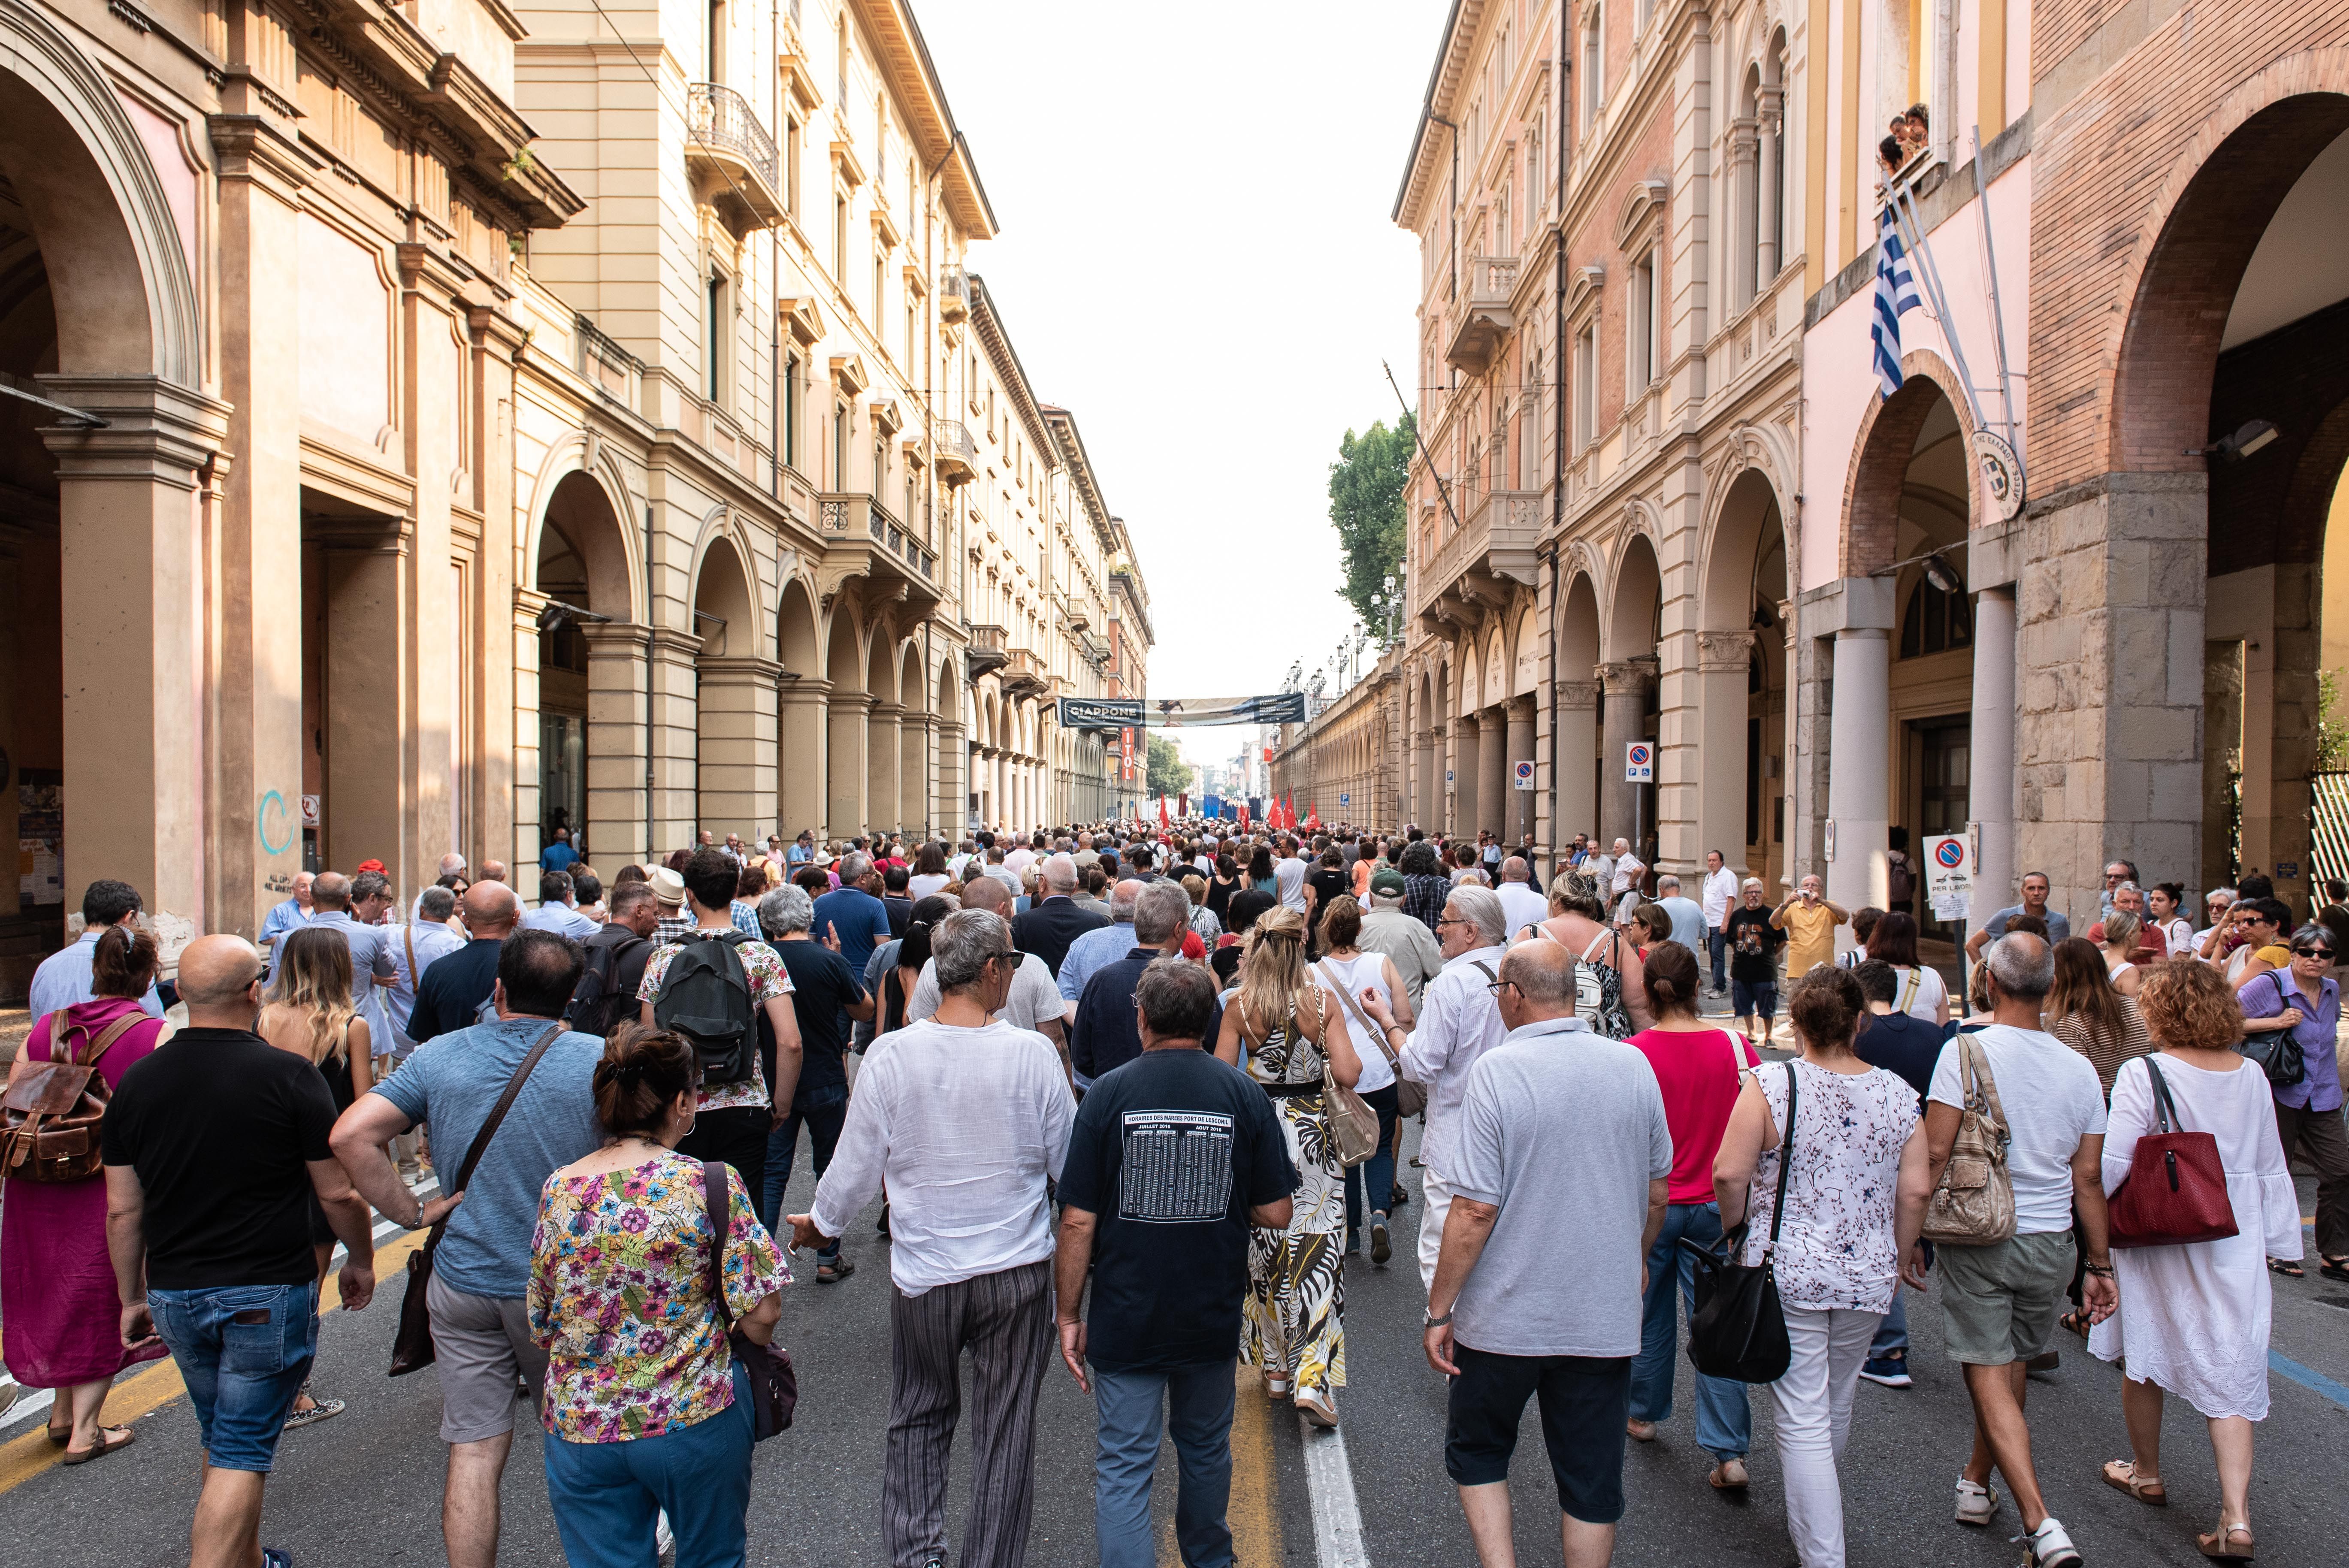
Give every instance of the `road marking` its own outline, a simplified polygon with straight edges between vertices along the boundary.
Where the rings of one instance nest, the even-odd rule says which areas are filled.
[[[120,1378],[110,1391],[101,1412],[101,1422],[113,1426],[128,1425],[183,1395],[186,1387],[175,1363],[166,1357]],[[63,1461],[63,1450],[48,1443],[45,1422],[0,1446],[0,1494],[5,1494]],[[425,1233],[405,1233],[383,1245],[385,1238],[402,1232],[402,1227],[387,1221],[376,1228],[377,1301],[389,1300],[396,1312],[398,1295],[387,1293],[389,1286],[404,1287],[406,1257],[421,1246]],[[53,1401],[53,1391],[31,1391],[9,1414],[11,1423],[47,1412]],[[323,1285],[319,1301],[322,1315],[340,1307],[338,1284],[331,1276]]]
[[[2270,1369],[2310,1389],[2345,1410],[2349,1410],[2349,1387],[2271,1349],[2267,1353]]]
[[[1364,1547],[1359,1505],[1341,1430],[1316,1428],[1299,1412],[1298,1418],[1303,1445],[1314,1524],[1319,1568],[1369,1568],[1370,1559]]]
[[[1234,1561],[1240,1563],[1274,1563],[1285,1561],[1277,1520],[1278,1477],[1272,1443],[1270,1404],[1264,1391],[1260,1371],[1242,1362],[1236,1365],[1236,1408],[1232,1431],[1233,1479],[1226,1519],[1234,1537]]]

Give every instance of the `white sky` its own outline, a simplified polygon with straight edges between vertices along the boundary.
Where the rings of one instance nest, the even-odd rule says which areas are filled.
[[[1354,618],[1340,598],[1338,539],[1328,520],[1327,473],[1342,433],[1400,413],[1379,364],[1385,357],[1414,404],[1418,246],[1388,220],[1447,8],[1444,0],[1271,0],[1185,13],[1087,0],[917,0],[916,14],[1000,225],[1000,237],[971,250],[1040,399],[1072,409],[1110,508],[1127,521],[1152,603],[1151,696],[1235,696],[1275,690],[1291,662],[1326,663]],[[1221,728],[1176,734],[1193,761],[1229,758],[1253,730]]]

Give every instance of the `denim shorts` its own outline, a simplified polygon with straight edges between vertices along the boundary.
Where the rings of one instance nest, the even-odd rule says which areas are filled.
[[[183,1290],[150,1289],[147,1301],[158,1333],[166,1343],[190,1392],[208,1461],[216,1469],[268,1473],[287,1414],[312,1367],[317,1339],[316,1285],[306,1283]]]
[[[1758,1016],[1765,1020],[1775,1017],[1777,1009],[1778,987],[1776,982],[1749,982],[1733,979],[1733,1006],[1736,1016]]]

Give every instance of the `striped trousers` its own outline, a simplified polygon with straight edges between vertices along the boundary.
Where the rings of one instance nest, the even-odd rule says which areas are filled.
[[[1034,1419],[1037,1398],[1055,1341],[1050,1260],[974,1277],[911,1296],[892,1290],[892,1389],[883,1505],[892,1568],[917,1568],[947,1558],[945,1522],[949,1460],[960,1408],[960,1359],[967,1348],[972,1358],[971,1462],[973,1493],[959,1560],[963,1568],[1018,1568],[1024,1559],[1032,1508]]]

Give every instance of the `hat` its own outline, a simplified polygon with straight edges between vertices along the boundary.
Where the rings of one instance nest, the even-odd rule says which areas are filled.
[[[826,851],[818,848],[811,858],[811,863],[818,867],[825,867],[833,863],[834,858]]]
[[[362,861],[355,868],[354,874],[363,874],[371,872],[382,873],[388,871],[385,862],[378,859],[369,859]]]
[[[674,909],[683,905],[685,895],[684,884],[680,874],[666,867],[658,867],[650,873],[649,881],[657,904]]]
[[[1369,888],[1373,894],[1402,895],[1406,892],[1405,879],[1400,872],[1391,869],[1385,869],[1374,872],[1370,880]]]

